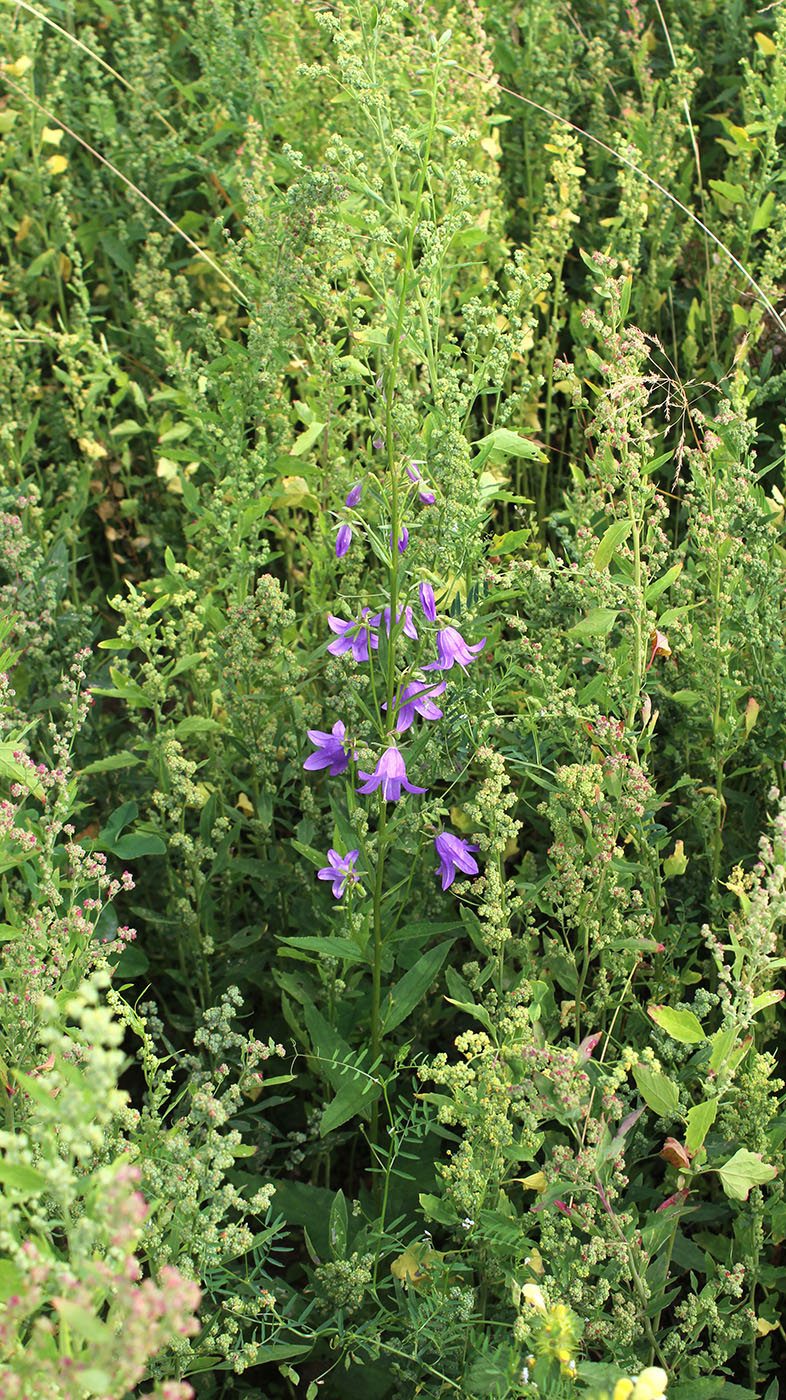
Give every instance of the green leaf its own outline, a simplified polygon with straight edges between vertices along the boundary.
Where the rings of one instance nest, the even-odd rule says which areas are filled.
[[[80,770],[80,774],[90,774],[114,771],[125,769],[138,765],[141,761],[140,757],[128,750],[121,750],[104,758],[94,761]]]
[[[746,198],[744,189],[741,185],[718,179],[710,179],[708,183],[713,191],[718,194],[723,198],[734,204],[743,204]]]
[[[618,611],[602,607],[591,609],[586,617],[567,630],[567,635],[577,637],[600,637],[607,636],[612,629],[618,616]]]
[[[210,717],[193,715],[185,718],[179,722],[174,731],[176,738],[180,739],[198,734],[221,732],[224,728],[218,721]]]
[[[119,837],[110,848],[112,853],[120,860],[132,860],[141,858],[146,856],[166,854],[166,844],[161,837],[154,833],[140,832],[133,832]]]
[[[92,1312],[69,1299],[61,1297],[52,1300],[52,1305],[58,1313],[62,1322],[66,1323],[75,1336],[106,1346],[112,1335],[107,1326]]]
[[[752,1008],[754,1014],[763,1009],[781,1002],[786,994],[783,989],[779,989],[762,993],[754,998]]]
[[[366,956],[356,943],[349,939],[336,936],[325,935],[325,936],[308,936],[288,937],[278,940],[285,946],[279,950],[279,956],[286,956],[288,947],[306,952],[312,952],[324,957],[338,957],[351,962],[367,962]]]
[[[440,970],[452,943],[445,942],[428,950],[408,972],[398,981],[389,994],[387,1002],[381,1010],[381,1019],[386,1035],[405,1020],[421,1000]]]
[[[513,552],[522,547],[529,541],[531,534],[530,528],[522,528],[506,532],[502,535],[494,535],[489,550],[489,555],[502,555]]]
[[[473,460],[473,466],[477,467],[483,463],[492,452],[539,461],[545,460],[544,454],[537,445],[520,434],[507,428],[498,428],[478,441],[479,452]]]
[[[29,1196],[37,1194],[46,1189],[48,1184],[45,1175],[36,1169],[25,1164],[11,1163],[5,1160],[0,1160],[0,1183]],[[27,1088],[27,1076],[24,1076],[22,1081]],[[49,1099],[49,1091],[46,1098]]]
[[[604,570],[610,562],[615,551],[626,538],[632,528],[632,522],[628,520],[621,520],[613,523],[606,529],[596,549],[593,561],[593,567],[598,571]]]
[[[734,1046],[737,1035],[737,1028],[732,1025],[716,1032],[712,1038],[712,1050],[710,1062],[710,1070],[716,1074],[719,1069],[727,1060]]]
[[[315,421],[297,436],[290,449],[290,455],[294,457],[302,455],[309,451],[316,443],[326,427],[325,423]]]
[[[751,232],[754,233],[766,229],[771,222],[776,200],[775,193],[771,190],[765,197],[761,204],[754,215],[751,225]]]
[[[320,1122],[320,1136],[324,1136],[358,1115],[366,1117],[371,1106],[382,1093],[382,1083],[365,1076],[347,1083],[338,1093],[330,1105],[324,1110]]]
[[[646,590],[645,595],[646,602],[650,603],[654,601],[675,582],[682,570],[683,566],[683,562],[679,561],[657,580],[650,584]]]
[[[689,1111],[686,1118],[687,1128],[685,1143],[688,1152],[695,1153],[703,1144],[708,1131],[714,1122],[717,1113],[718,1099],[710,1099],[693,1106]]]
[[[679,1101],[679,1092],[677,1086],[663,1074],[643,1064],[639,1064],[633,1067],[633,1076],[637,1087],[646,1104],[662,1118],[671,1118],[676,1114]]]
[[[648,1008],[648,1013],[658,1026],[674,1039],[684,1044],[694,1044],[699,1043],[706,1039],[705,1033],[700,1023],[694,1013],[688,1010],[677,1010],[661,1005],[653,1005]]]
[[[343,1192],[339,1189],[336,1193],[331,1207],[329,1223],[329,1240],[334,1259],[339,1260],[345,1260],[346,1254],[348,1227],[348,1215],[347,1204]]]
[[[718,1171],[725,1193],[732,1199],[743,1201],[747,1200],[750,1189],[763,1184],[774,1179],[778,1173],[776,1167],[763,1161],[761,1154],[751,1152],[746,1149],[739,1149]]]

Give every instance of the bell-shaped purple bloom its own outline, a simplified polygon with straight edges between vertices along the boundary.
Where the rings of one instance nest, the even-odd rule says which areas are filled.
[[[434,594],[432,586],[428,582],[424,582],[419,585],[419,594],[422,610],[427,620],[434,622],[436,621],[436,607]]]
[[[419,484],[418,496],[422,504],[435,504],[436,497],[434,493],[426,489],[426,486],[422,482],[422,477],[420,472],[418,463],[413,460],[410,465],[406,468],[406,474],[413,483]]]
[[[438,662],[434,668],[442,670],[450,670],[455,663],[465,670],[485,646],[485,636],[481,642],[472,646],[467,644],[456,628],[446,627],[438,632],[437,638]]]
[[[331,733],[315,730],[307,730],[308,738],[316,746],[316,752],[310,755],[303,764],[304,769],[313,771],[328,768],[332,776],[338,776],[347,769],[350,752],[345,746],[346,731],[343,722],[337,721],[334,725]],[[351,751],[351,756],[355,757],[355,751]]]
[[[341,898],[348,883],[356,883],[359,879],[353,868],[359,854],[359,850],[350,851],[343,858],[338,852],[331,848],[328,852],[329,865],[318,870],[318,876],[319,880],[332,880],[332,893],[337,898]]]
[[[344,522],[339,527],[336,539],[335,551],[337,560],[341,558],[348,552],[352,538],[352,528],[348,523]]]
[[[418,640],[418,634],[413,619],[413,610],[411,606],[406,606],[403,613],[404,620],[403,633],[414,640]],[[384,613],[377,614],[371,620],[371,626],[380,627],[384,616],[384,623],[386,634],[390,637],[391,627],[391,609],[389,605],[384,609]],[[396,621],[400,622],[402,615],[402,611],[398,609]]]
[[[404,526],[399,537],[398,544],[398,553],[403,554],[407,547],[409,538],[409,533],[407,527]],[[390,540],[390,547],[393,548],[393,535],[391,531]]]
[[[381,784],[383,800],[388,801],[396,801],[400,799],[402,786],[411,794],[423,794],[427,789],[411,784],[407,778],[404,759],[396,746],[390,746],[378,761],[374,774],[370,775],[360,770],[359,775],[365,782],[355,790],[364,795],[372,794]]]
[[[434,837],[434,844],[440,864],[435,873],[441,874],[443,892],[454,882],[457,869],[467,875],[478,874],[479,869],[476,861],[470,853],[480,848],[448,832],[443,832]]]
[[[345,503],[347,507],[353,508],[357,506],[361,498],[363,487],[362,481],[353,486],[346,497]]]
[[[385,445],[383,437],[378,433],[372,440],[372,445],[375,450],[379,451],[383,449]]]
[[[443,717],[443,713],[433,702],[433,697],[442,694],[447,688],[447,682],[430,685],[415,681],[400,690],[397,699],[398,708],[395,726],[396,731],[400,733],[409,729],[414,721],[416,713],[426,720],[433,721]],[[383,704],[382,709],[387,710],[387,704]]]
[[[374,618],[370,616],[371,608],[363,608],[360,619],[346,622],[329,614],[327,619],[330,630],[337,634],[337,639],[328,645],[327,650],[336,657],[351,651],[356,662],[369,661],[369,646],[374,650],[378,649],[379,641],[373,630],[378,625],[379,617]]]

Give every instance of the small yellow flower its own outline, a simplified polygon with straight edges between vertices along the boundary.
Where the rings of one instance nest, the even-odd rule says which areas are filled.
[[[668,1380],[667,1374],[661,1367],[649,1367],[640,1373],[632,1392],[631,1400],[663,1400],[665,1390]]]
[[[42,131],[42,143],[54,146],[59,146],[62,140],[64,132],[62,128],[52,128],[44,127]]]
[[[63,173],[67,167],[68,163],[67,157],[59,154],[56,154],[49,157],[45,162],[52,175],[57,175]]]
[[[633,1382],[628,1378],[621,1378],[615,1385],[613,1393],[613,1400],[628,1400],[634,1388]]]
[[[13,77],[22,77],[28,70],[31,66],[32,62],[31,58],[27,55],[22,55],[13,63],[7,66],[5,71]]]

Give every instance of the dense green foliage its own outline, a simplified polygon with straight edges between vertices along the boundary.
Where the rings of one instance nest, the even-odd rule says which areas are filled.
[[[784,394],[786,7],[723,1],[381,0],[187,0],[11,0],[0,8],[1,289],[0,476],[0,1098],[0,1400],[427,1397],[657,1400],[667,1379],[669,1400],[776,1400],[786,1338],[782,972],[786,900]]]

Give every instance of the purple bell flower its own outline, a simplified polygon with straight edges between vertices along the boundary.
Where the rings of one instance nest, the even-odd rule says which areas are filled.
[[[310,755],[303,764],[304,769],[312,771],[328,768],[332,776],[337,776],[347,769],[350,753],[345,747],[345,727],[342,721],[337,721],[334,725],[331,733],[315,730],[307,730],[308,738],[316,746],[316,752]],[[350,756],[356,757],[354,749]]]
[[[372,629],[378,624],[379,618],[370,617],[371,608],[363,608],[360,619],[346,622],[329,614],[327,619],[330,630],[337,634],[337,639],[328,645],[327,649],[333,656],[339,656],[351,651],[356,662],[369,661],[369,645],[373,651],[378,649],[378,638]]]
[[[422,610],[427,620],[431,622],[436,622],[436,607],[434,594],[432,586],[428,582],[424,582],[419,585],[419,594]]]
[[[457,869],[468,876],[480,873],[477,863],[470,853],[480,848],[448,832],[443,832],[434,837],[434,844],[440,864],[435,873],[441,874],[443,892],[454,882]]]
[[[422,504],[434,504],[436,500],[435,494],[427,489],[423,481],[419,468],[419,465],[414,459],[409,466],[405,469],[406,474],[412,483],[419,484],[418,496]]]
[[[362,481],[353,486],[346,497],[345,503],[347,507],[353,508],[357,506],[361,498],[363,487]]]
[[[337,899],[341,898],[348,883],[357,883],[359,877],[354,870],[354,864],[359,855],[359,850],[350,851],[343,858],[338,852],[331,848],[328,852],[329,866],[319,869],[317,876],[320,880],[332,880],[332,893]]]
[[[402,733],[409,729],[414,721],[416,713],[426,720],[433,721],[443,717],[443,713],[433,702],[433,697],[442,694],[447,688],[447,683],[443,682],[435,685],[425,685],[421,682],[416,681],[399,690],[397,702],[398,707],[395,728],[397,732]],[[382,709],[387,711],[387,704],[383,704]]]
[[[402,555],[408,546],[409,534],[407,527],[403,527],[398,541],[398,552]],[[391,551],[393,547],[393,535],[391,531],[390,540]]]
[[[396,746],[390,746],[378,761],[374,774],[370,774],[360,771],[359,775],[365,782],[355,790],[360,794],[367,795],[373,792],[381,785],[383,800],[388,801],[396,801],[400,799],[402,786],[411,794],[424,794],[428,789],[411,784],[407,778],[404,759]]]
[[[335,551],[337,560],[341,558],[348,552],[352,538],[352,527],[344,521],[339,528],[336,539]]]
[[[449,626],[439,631],[437,636],[438,662],[432,665],[434,669],[449,670],[453,667],[454,663],[466,670],[471,663],[485,646],[486,638],[484,637],[481,642],[472,646],[467,644],[457,629]]]
[[[405,619],[403,630],[404,634],[416,641],[419,637],[413,619],[413,609],[409,605],[404,608],[403,615]],[[391,627],[391,607],[387,606],[384,611],[374,616],[371,620],[371,625],[377,628],[381,626],[383,617],[386,634],[390,637]],[[402,611],[398,609],[396,621],[400,622],[402,615]]]

